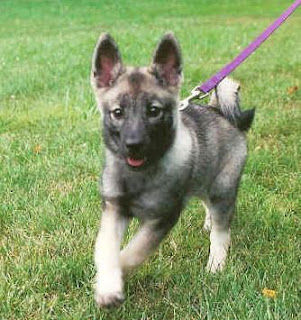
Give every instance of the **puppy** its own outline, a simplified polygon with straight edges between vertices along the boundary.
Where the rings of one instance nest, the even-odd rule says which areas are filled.
[[[158,246],[177,221],[182,210],[191,196],[196,196],[203,200],[206,211],[204,228],[210,232],[210,251],[207,270],[215,273],[224,267],[230,242],[230,225],[234,210],[238,187],[246,159],[247,153],[245,133],[251,125],[254,115],[254,110],[241,111],[239,105],[238,84],[230,79],[226,79],[218,85],[208,106],[190,104],[184,111],[179,111],[179,90],[181,82],[182,59],[179,45],[173,34],[167,33],[160,41],[156,49],[150,66],[136,68],[124,66],[118,47],[109,34],[101,34],[94,52],[92,62],[91,81],[103,121],[102,125],[105,148],[105,163],[101,183],[103,207],[100,230],[96,240],[95,253],[96,274],[95,297],[97,304],[101,307],[117,305],[123,301],[123,276],[143,262]],[[140,227],[137,233],[125,248],[120,251],[123,235],[129,222],[134,216],[140,220]]]

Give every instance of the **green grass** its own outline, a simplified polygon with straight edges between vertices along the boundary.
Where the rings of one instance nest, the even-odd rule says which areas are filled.
[[[192,201],[183,214],[179,223],[155,255],[128,280],[125,287],[127,299],[118,310],[98,311],[93,300],[92,282],[95,271],[93,263],[93,248],[101,210],[98,188],[98,176],[102,166],[103,151],[99,128],[99,117],[89,85],[90,60],[94,46],[100,32],[109,31],[119,43],[125,63],[135,65],[148,64],[156,42],[166,30],[173,30],[182,44],[185,66],[185,81],[182,92],[183,96],[200,81],[204,80],[229,61],[289,5],[286,0],[240,1],[236,0],[204,1],[119,1],[67,0],[59,1],[26,0],[2,1],[0,5],[0,276],[0,319],[79,319],[156,319],[301,319],[301,196],[301,102],[301,85],[300,38],[301,8],[251,57],[232,75],[242,83],[244,107],[257,107],[255,123],[249,134],[249,157],[239,194],[237,213],[232,227],[233,244],[226,269],[223,273],[213,276],[205,272],[209,243],[208,236],[202,229],[204,213],[198,200]],[[266,287],[277,291],[276,299],[264,297],[261,290]],[[295,86],[299,88],[289,95],[288,89]]]

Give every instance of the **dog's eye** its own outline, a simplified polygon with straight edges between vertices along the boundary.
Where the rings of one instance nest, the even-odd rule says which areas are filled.
[[[151,106],[147,109],[147,116],[151,118],[155,118],[159,117],[162,113],[162,109],[156,106],[153,105]]]
[[[111,110],[111,115],[116,119],[121,119],[123,117],[124,113],[122,109],[121,108],[118,108],[114,109],[112,112]]]

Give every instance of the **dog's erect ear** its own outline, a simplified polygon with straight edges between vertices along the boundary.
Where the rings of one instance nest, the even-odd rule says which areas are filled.
[[[162,85],[176,86],[180,84],[181,79],[182,63],[181,52],[180,47],[178,42],[172,33],[166,33],[163,37],[159,43],[155,51],[151,67],[151,71],[160,81]]]
[[[120,53],[117,45],[113,39],[109,34],[102,33],[95,48],[92,60],[92,80],[97,88],[102,88],[107,87],[111,87],[121,73],[123,69],[122,64]]]

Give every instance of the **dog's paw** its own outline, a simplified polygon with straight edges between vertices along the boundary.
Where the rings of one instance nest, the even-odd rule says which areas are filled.
[[[101,272],[97,273],[94,286],[95,294],[95,301],[99,307],[112,307],[120,305],[124,301],[123,288],[123,283],[121,271],[119,269],[115,270],[113,269],[108,272]]]
[[[95,295],[95,300],[98,306],[98,307],[102,308],[117,307],[124,301],[124,296],[122,292],[107,292],[103,293],[101,292],[96,292]]]
[[[209,258],[206,268],[206,271],[212,273],[216,273],[223,270],[224,267],[226,262],[226,256],[223,258],[214,257],[210,255]]]
[[[230,246],[230,230],[223,230],[225,231],[217,230],[212,230],[210,236],[210,242],[211,240],[210,248],[210,252],[208,261],[207,266],[206,268],[208,272],[215,273],[222,270],[224,267],[226,263],[226,261],[228,250]]]

